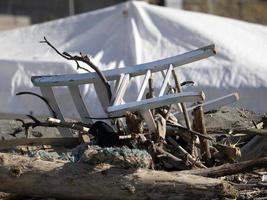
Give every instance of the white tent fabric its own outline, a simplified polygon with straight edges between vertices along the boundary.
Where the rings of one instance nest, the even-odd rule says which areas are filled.
[[[31,110],[36,114],[48,114],[48,109],[33,97],[15,97],[15,93],[23,91],[39,91],[31,85],[30,76],[35,75],[77,73],[75,63],[64,60],[46,45],[38,43],[44,36],[60,50],[75,54],[82,52],[89,55],[95,64],[99,66],[101,70],[111,69],[143,63],[183,53],[212,43],[216,44],[217,56],[194,63],[179,67],[178,72],[181,80],[194,80],[198,85],[190,90],[203,90],[209,100],[235,91],[239,92],[241,98],[238,106],[266,113],[267,91],[267,27],[231,19],[210,15],[155,6],[142,2],[131,1],[126,3],[87,13],[19,29],[8,31],[0,32],[0,83],[1,91],[0,112],[27,113]],[[77,114],[70,107],[70,101],[66,101],[66,93],[59,91],[56,96],[61,103],[65,115],[72,117]],[[91,88],[83,87],[83,93],[90,105],[97,102]],[[132,90],[129,94],[135,93],[141,82],[137,80],[133,85]],[[97,117],[98,108],[94,106],[94,111]]]

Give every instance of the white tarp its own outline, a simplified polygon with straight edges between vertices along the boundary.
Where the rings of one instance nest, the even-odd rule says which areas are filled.
[[[75,63],[69,62],[60,57],[49,46],[38,43],[44,36],[60,50],[72,53],[82,52],[88,54],[97,65],[103,70],[143,63],[179,54],[205,46],[212,43],[216,45],[217,55],[195,63],[179,67],[178,71],[181,80],[194,80],[198,85],[190,90],[203,90],[209,99],[217,97],[235,91],[239,92],[241,97],[239,105],[243,107],[263,112],[267,112],[267,27],[231,19],[211,15],[154,6],[141,2],[130,1],[119,5],[58,20],[9,31],[0,32],[0,83],[1,91],[0,112],[23,113],[28,113],[33,110],[37,114],[48,114],[47,108],[33,97],[17,97],[13,95],[21,91],[39,91],[31,85],[30,76],[35,75],[77,73]],[[60,93],[56,96],[68,116],[76,114],[69,108],[70,100],[66,100],[66,96]],[[91,103],[96,101],[91,92],[91,88],[85,87],[82,92],[86,97],[86,101]],[[136,87],[140,87],[140,82],[135,82]]]

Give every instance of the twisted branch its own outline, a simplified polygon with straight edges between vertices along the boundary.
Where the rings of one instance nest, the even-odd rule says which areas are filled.
[[[35,93],[31,92],[20,92],[16,94],[18,96],[28,94],[26,95],[31,95],[35,96],[39,98],[43,101],[45,102],[48,107],[50,111],[53,115],[54,118],[57,118],[57,114],[56,113],[52,107],[49,103],[47,99]]]
[[[82,69],[88,72],[90,72],[89,70],[85,68],[80,66],[78,62],[79,61],[80,61],[86,64],[92,68],[98,75],[103,83],[106,89],[107,95],[108,93],[109,100],[111,100],[112,94],[110,86],[106,78],[102,72],[101,72],[97,66],[93,64],[87,55],[83,55],[80,51],[80,56],[73,56],[66,52],[61,53],[45,38],[47,37],[44,37],[44,41],[40,41],[40,43],[45,43],[49,46],[59,55],[64,58],[68,60],[72,60],[76,62],[77,67],[77,71],[78,69]]]

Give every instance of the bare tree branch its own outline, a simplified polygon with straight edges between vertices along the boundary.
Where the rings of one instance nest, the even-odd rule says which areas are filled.
[[[24,94],[31,95],[35,96],[39,98],[43,101],[45,102],[48,107],[50,111],[51,112],[52,112],[54,118],[57,118],[57,114],[56,113],[52,107],[49,103],[48,100],[41,96],[35,93],[31,92],[20,92],[16,94],[17,96],[22,95],[26,95]]]
[[[45,121],[41,121],[31,115],[27,115],[27,117],[31,119],[34,122],[25,122],[24,120],[20,119],[16,119],[16,121],[18,121],[22,123],[22,127],[25,128],[26,133],[30,127],[33,128],[40,126],[47,127],[60,127],[69,128],[75,130],[82,131],[87,133],[90,130],[88,129],[92,126],[89,124],[85,124],[81,122],[67,122],[61,121],[57,119],[51,118],[49,118]],[[54,119],[54,121],[50,120],[53,119]]]
[[[86,63],[89,66],[96,72],[104,84],[105,87],[107,91],[108,96],[110,101],[111,99],[112,94],[110,86],[106,78],[102,72],[101,72],[97,66],[93,64],[87,55],[83,55],[80,51],[80,56],[73,56],[66,52],[61,53],[45,38],[47,37],[44,37],[44,41],[40,41],[40,43],[45,43],[49,46],[58,54],[64,58],[68,60],[72,60],[76,62],[77,66],[77,69],[82,69],[88,71],[86,72],[90,72],[89,70],[80,66],[78,62],[79,61]]]

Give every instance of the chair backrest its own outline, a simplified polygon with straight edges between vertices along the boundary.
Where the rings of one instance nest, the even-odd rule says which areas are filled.
[[[107,107],[111,105],[117,105],[121,103],[124,94],[131,78],[142,75],[144,75],[144,79],[141,87],[136,97],[136,101],[140,101],[143,97],[148,81],[152,74],[160,71],[164,74],[164,79],[159,92],[159,96],[163,96],[170,79],[172,72],[176,67],[196,61],[206,58],[215,54],[214,45],[211,45],[182,54],[156,61],[133,66],[110,70],[103,71],[104,76],[106,77],[108,81],[115,81],[114,91],[110,102],[108,95],[102,91],[106,91],[103,83],[95,72],[90,73],[78,74],[53,75],[49,76],[33,76],[31,79],[34,85],[40,87],[42,95],[46,98],[57,114],[58,118],[64,121],[64,118],[58,104],[53,91],[53,87],[63,86],[67,86],[73,101],[82,121],[86,123],[93,123],[93,120],[89,118],[90,114],[81,95],[79,88],[79,85],[88,84],[93,84],[95,88],[98,98],[103,108],[103,110],[107,112]],[[66,136],[66,130],[64,130],[65,134]],[[167,70],[165,74],[164,70]]]

